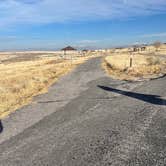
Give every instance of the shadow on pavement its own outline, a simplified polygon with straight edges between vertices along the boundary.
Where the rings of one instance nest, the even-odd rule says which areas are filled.
[[[137,93],[128,91],[118,90],[120,89],[115,89],[110,87],[102,86],[98,85],[98,87],[106,91],[114,92],[119,94],[123,94],[122,95],[138,99],[139,100],[141,100],[152,104],[161,105],[166,105],[166,100],[162,99],[161,100],[161,96],[146,94]]]
[[[0,121],[0,133],[4,132],[3,131],[3,126],[1,120]]]

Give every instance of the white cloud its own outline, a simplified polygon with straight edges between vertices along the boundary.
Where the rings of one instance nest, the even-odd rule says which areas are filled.
[[[68,0],[4,0],[0,2],[0,16],[1,20],[0,22],[0,26],[23,24],[27,23],[30,24],[40,24],[60,22],[73,21],[88,20],[105,19],[124,18],[133,17],[141,15],[148,15],[166,12],[166,0],[138,0],[140,1],[132,0],[91,0],[93,1],[87,0],[72,0],[74,1]]]
[[[139,37],[145,38],[158,37],[166,37],[166,32],[162,33],[161,33],[147,34],[142,35]]]

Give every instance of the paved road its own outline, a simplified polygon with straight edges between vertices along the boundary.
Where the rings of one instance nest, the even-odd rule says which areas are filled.
[[[114,80],[107,76],[101,68],[101,59],[97,58],[88,61],[81,65],[68,75],[64,77],[56,84],[50,88],[49,93],[36,98],[34,103],[16,112],[6,119],[2,121],[3,129],[0,135],[1,144],[0,145],[0,166],[91,166],[105,166],[109,165],[116,166],[154,166],[158,165],[162,166],[166,165],[166,77],[147,82],[131,82]]]

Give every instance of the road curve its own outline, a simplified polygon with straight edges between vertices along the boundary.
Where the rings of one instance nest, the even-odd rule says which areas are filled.
[[[1,121],[0,126],[4,129],[0,133],[0,166],[92,166],[105,166],[109,165],[116,166],[154,166],[158,165],[162,166],[166,165],[166,77],[150,81],[140,82],[132,82],[113,80],[105,73],[101,67],[101,57],[89,60],[75,69],[75,70],[58,81],[58,83],[51,87],[47,94],[36,97],[31,105],[25,107],[10,116],[6,119]]]

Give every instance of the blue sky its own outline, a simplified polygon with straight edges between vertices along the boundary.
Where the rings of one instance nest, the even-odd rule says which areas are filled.
[[[108,48],[110,47],[127,45],[139,43],[150,43],[159,40],[166,43],[166,0],[92,0],[38,0],[0,0],[0,50],[4,50],[9,49],[9,50],[24,49],[58,49],[67,45],[71,45],[80,48]]]

